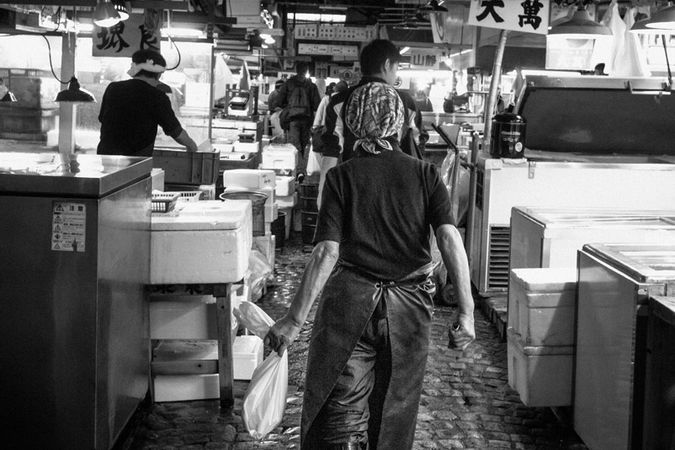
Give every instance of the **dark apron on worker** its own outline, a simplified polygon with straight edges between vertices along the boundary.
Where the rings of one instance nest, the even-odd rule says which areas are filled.
[[[302,449],[313,450],[320,448],[321,437],[313,425],[321,409],[335,385],[372,315],[381,301],[385,301],[391,347],[391,375],[389,380],[377,380],[374,393],[379,391],[378,387],[385,386],[381,411],[381,420],[374,424],[372,415],[369,432],[370,450],[377,448],[391,450],[412,448],[418,408],[427,357],[433,304],[434,284],[428,276],[430,264],[395,282],[383,282],[375,280],[352,268],[338,265],[325,285],[315,318],[308,358],[301,431]]]

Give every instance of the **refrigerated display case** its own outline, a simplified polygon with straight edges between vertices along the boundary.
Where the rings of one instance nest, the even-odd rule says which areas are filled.
[[[645,375],[647,352],[648,314],[648,301],[651,296],[670,295],[675,287],[675,245],[587,244],[578,253],[579,278],[578,283],[574,402],[574,429],[589,448],[613,450],[642,448],[645,402]]]
[[[514,113],[524,117],[527,123],[527,135],[523,158],[494,158],[482,150],[471,158],[475,163],[472,182],[476,192],[469,205],[469,220],[473,227],[467,245],[473,283],[482,296],[506,292],[508,282],[511,208],[515,206],[536,207],[542,206],[566,208],[667,209],[675,200],[675,165],[662,155],[675,155],[675,131],[671,118],[675,113],[675,97],[663,94],[663,80],[654,78],[568,77],[537,75],[526,77]]]
[[[118,156],[78,155],[79,167],[62,164],[57,153],[0,153],[0,255],[0,360],[0,392],[3,448],[109,449],[148,391],[149,359],[148,318],[145,288],[149,272],[152,159]]]
[[[671,217],[675,216],[675,211],[654,211],[588,208],[514,207],[511,214],[510,233],[511,250],[510,255],[510,269],[523,268],[576,267],[578,250],[586,243],[675,243],[675,223]]]

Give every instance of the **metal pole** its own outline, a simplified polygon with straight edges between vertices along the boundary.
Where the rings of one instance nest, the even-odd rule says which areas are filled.
[[[477,168],[478,154],[480,150],[478,143],[477,135],[475,135],[471,146],[470,179],[469,205],[467,213],[467,223],[465,237],[465,247],[471,272],[473,273],[473,264],[480,264],[480,257],[475,262],[472,257],[474,246],[474,239],[480,240],[483,231],[474,229],[476,223],[475,218],[476,211],[477,183]],[[503,56],[508,34],[508,30],[502,30],[500,34],[500,39],[495,53],[491,81],[489,96],[485,106],[484,117],[484,125],[483,146],[482,151],[490,152],[491,140],[492,116],[497,103],[497,92],[500,81]]]
[[[501,77],[503,56],[509,30],[502,30],[500,34],[500,39],[495,54],[493,65],[489,95],[488,100],[484,113],[484,127],[483,150],[489,152],[492,144],[491,141],[492,117],[494,115],[498,99],[498,93]]]

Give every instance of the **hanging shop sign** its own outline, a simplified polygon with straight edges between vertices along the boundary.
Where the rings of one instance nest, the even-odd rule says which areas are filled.
[[[507,0],[471,0],[468,21],[469,25],[540,34],[547,34],[548,30],[550,10],[550,0],[525,0],[521,1]]]
[[[410,60],[411,68],[420,69],[440,69],[440,62],[447,58],[448,56],[447,52],[437,49],[410,49]]]
[[[448,11],[446,12],[433,12],[429,14],[433,38],[433,43],[439,43],[455,45],[472,45],[475,31],[475,26],[466,25],[468,18],[469,9],[463,5],[444,5]]]
[[[92,56],[115,57],[131,57],[134,52],[141,49],[148,49],[160,51],[161,39],[161,35],[159,29],[153,30],[148,29],[145,25],[145,18],[143,14],[132,14],[127,20],[119,22],[117,25],[109,28],[94,27],[92,51]]]

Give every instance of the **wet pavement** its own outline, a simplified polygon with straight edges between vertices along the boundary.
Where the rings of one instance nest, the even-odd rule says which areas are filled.
[[[436,306],[434,313],[430,351],[418,415],[414,449],[586,449],[567,421],[548,408],[530,408],[523,405],[517,393],[508,386],[506,355],[506,345],[494,323],[486,319],[486,314],[477,306],[475,315],[477,338],[465,354],[447,349],[447,327],[456,308],[448,306]],[[186,450],[209,449],[299,449],[299,430],[306,359],[315,306],[301,334],[289,351],[289,385],[286,411],[283,422],[263,441],[255,441],[249,436],[241,419],[242,398],[248,383],[235,381],[235,403],[233,411],[220,411],[217,400],[144,404],[133,418],[117,445],[117,449],[181,449]],[[301,243],[299,234],[294,233],[283,248],[276,250],[275,278],[269,283],[267,293],[256,303],[274,319],[283,315],[300,280],[309,252]]]

